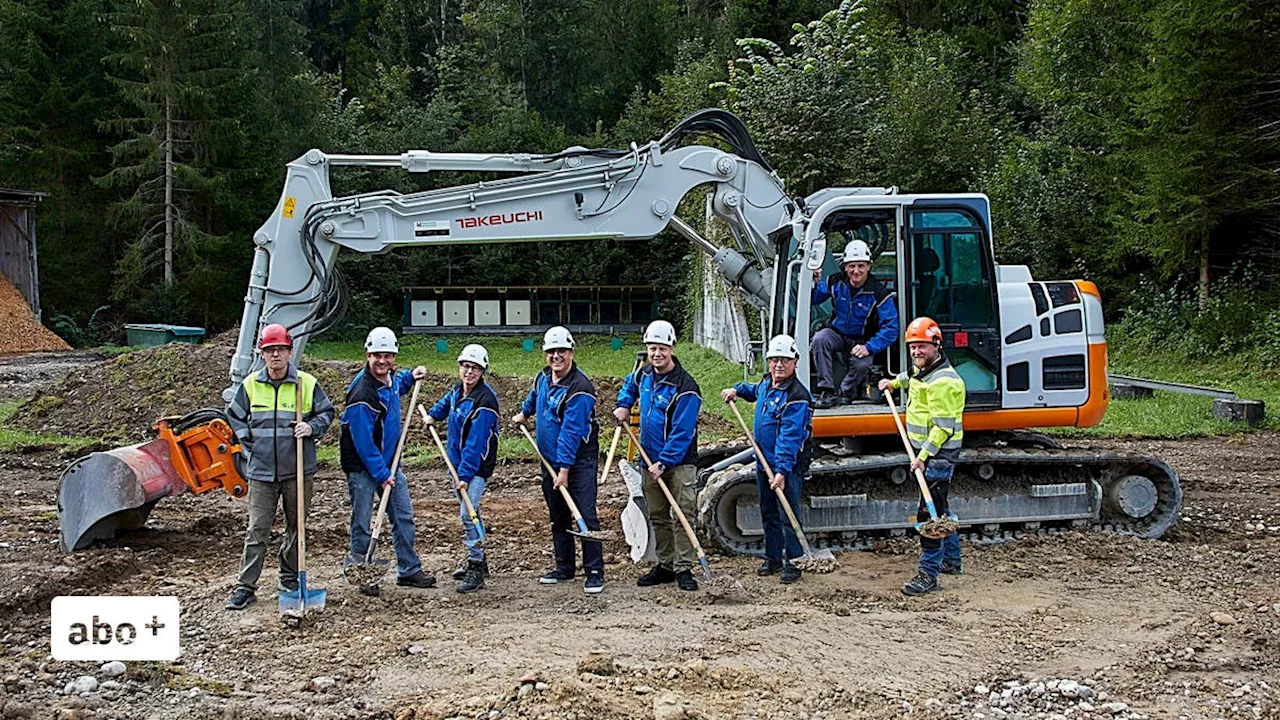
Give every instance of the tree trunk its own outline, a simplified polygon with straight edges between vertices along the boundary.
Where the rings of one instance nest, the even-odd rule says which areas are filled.
[[[1210,260],[1209,237],[1207,233],[1202,238],[1200,253],[1200,263],[1198,289],[1198,308],[1201,313],[1207,310],[1210,293]]]
[[[164,163],[165,183],[165,226],[164,249],[164,280],[166,287],[171,287],[173,283],[173,240],[174,228],[173,205],[173,140],[172,101],[170,97],[166,95],[165,100],[165,159]]]

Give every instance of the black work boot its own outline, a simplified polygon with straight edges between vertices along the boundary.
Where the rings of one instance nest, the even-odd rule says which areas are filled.
[[[250,604],[256,601],[256,595],[254,590],[241,586],[237,586],[233,591],[226,602],[225,608],[231,610],[243,610]]]
[[[910,596],[917,596],[940,590],[941,588],[936,577],[931,576],[920,570],[913,580],[905,584],[902,588],[903,594]]]
[[[468,572],[470,565],[473,561],[468,560],[464,560],[460,566],[451,574],[452,578],[456,580],[463,580]],[[484,578],[490,575],[487,560],[487,559],[478,561]]]
[[[484,588],[484,580],[483,561],[469,561],[465,574],[461,581],[456,587],[456,591],[463,594],[473,592],[478,590]]]
[[[950,575],[962,575],[964,574],[961,560],[943,560],[940,566],[940,573]]]
[[[402,576],[397,578],[397,585],[402,586],[426,589],[435,587],[436,582],[435,577],[420,570],[416,573],[408,576]]]
[[[380,586],[376,583],[372,583],[370,584],[359,586],[359,592],[364,595],[371,597],[376,597],[380,596]]]
[[[646,587],[675,582],[677,578],[676,574],[661,565],[655,565],[648,572],[637,579],[637,586]]]
[[[838,401],[838,397],[834,391],[820,388],[817,392],[813,405],[818,409],[825,409],[834,407]]]
[[[691,571],[687,570],[679,572],[675,576],[675,580],[681,590],[688,591],[696,591],[699,587],[698,581],[693,576]]]
[[[779,573],[783,568],[783,562],[767,559],[766,559],[755,573],[759,576],[770,576]]]
[[[791,584],[800,580],[803,572],[796,566],[788,563],[781,571],[780,580],[781,584]]]

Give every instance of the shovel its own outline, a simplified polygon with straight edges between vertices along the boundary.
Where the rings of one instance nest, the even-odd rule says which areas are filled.
[[[305,520],[306,513],[304,485],[303,450],[304,440],[299,436],[296,440],[297,529],[298,583],[298,590],[279,593],[278,598],[280,612],[290,618],[296,618],[299,622],[310,609],[319,610],[325,607],[327,589],[307,589],[307,578]],[[296,424],[302,424],[302,382],[296,382]]]
[[[959,525],[954,517],[939,517],[931,493],[928,488],[923,472],[918,469],[914,473],[918,482],[920,490],[930,516],[930,520],[925,522],[916,522],[915,529],[923,536],[932,539],[941,539],[946,537],[957,530]],[[916,457],[912,448],[904,426],[890,392],[885,392],[884,395],[892,412],[894,420],[909,458]]]
[[[796,515],[781,488],[774,490],[803,549],[803,557],[797,560],[794,564],[801,569],[821,573],[829,573],[834,571],[836,562],[833,553],[827,549],[820,549],[815,553],[811,548]],[[729,404],[754,450],[757,458],[765,472],[766,478],[772,478],[774,474],[756,440],[754,434],[748,428],[734,401]]]
[[[570,511],[578,530],[567,530],[571,534],[596,543],[613,539],[613,533],[599,530],[594,531],[589,530],[579,510],[573,500],[566,487],[561,486],[559,489],[566,504]],[[557,474],[538,448],[536,441],[530,433],[526,425],[521,423],[519,427],[534,449],[543,465],[549,473],[553,481]]]
[[[392,487],[387,485],[383,490],[377,511],[368,549],[362,562],[351,563],[343,568],[344,575],[350,583],[361,587],[376,584],[385,574],[390,566],[389,560],[374,560],[374,554]],[[415,381],[410,403],[390,468],[390,477],[395,479],[403,452],[410,423],[421,385],[421,380]]]
[[[475,529],[479,540],[483,541],[485,534],[485,529],[466,491],[462,485],[456,470],[448,456],[434,425],[428,425],[430,432],[453,479],[455,491],[468,513],[470,521]],[[425,421],[427,414],[425,409],[420,406],[419,410]]]
[[[659,476],[656,481],[674,512],[695,551],[700,565],[703,571],[701,579],[708,587],[720,590],[745,592],[743,585],[728,572],[712,572],[705,553],[685,515],[663,479]],[[626,429],[646,466],[645,472],[653,463],[642,446],[633,430],[627,424]]]

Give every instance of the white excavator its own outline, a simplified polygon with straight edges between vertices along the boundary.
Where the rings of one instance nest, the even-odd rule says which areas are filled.
[[[400,247],[651,238],[670,228],[708,254],[727,282],[761,315],[764,339],[784,331],[794,336],[801,351],[797,374],[809,385],[811,336],[826,321],[826,312],[810,305],[814,276],[839,267],[829,250],[862,239],[873,251],[872,273],[895,294],[903,325],[918,314],[932,316],[944,331],[944,350],[966,382],[965,438],[949,504],[972,541],[996,541],[1022,534],[1094,529],[1157,537],[1171,527],[1181,508],[1181,491],[1176,473],[1158,459],[1063,447],[1029,428],[1093,426],[1102,420],[1109,398],[1102,301],[1092,281],[1036,281],[1026,266],[995,263],[988,198],[979,194],[901,194],[895,188],[835,187],[792,199],[737,117],[713,108],[689,116],[659,140],[621,150],[574,147],[552,154],[406,152],[398,155],[345,155],[312,150],[288,165],[283,192],[271,217],[253,236],[255,252],[227,395],[259,362],[253,341],[264,324],[283,323],[295,337],[295,352],[341,319],[348,291],[335,263],[340,249],[377,254]],[[143,523],[155,501],[175,492],[223,489],[238,497],[246,487],[235,467],[239,449],[217,409],[159,423],[160,437],[149,443],[92,454],[73,463],[59,484],[63,550],[71,551]],[[812,426],[819,445],[798,513],[815,547],[837,550],[867,547],[878,539],[907,534],[918,503],[892,414],[872,398],[816,411]],[[728,553],[762,554],[762,528],[749,449],[731,445],[708,449],[700,460],[699,530]],[[335,167],[390,168],[416,173],[458,171],[507,174],[499,179],[409,194],[387,190],[334,198],[329,175]],[[675,214],[683,198],[705,186],[710,211],[730,229],[733,247],[717,247]],[[899,372],[910,362],[900,339],[875,361],[879,376]],[[689,142],[698,137],[713,137],[727,150]]]

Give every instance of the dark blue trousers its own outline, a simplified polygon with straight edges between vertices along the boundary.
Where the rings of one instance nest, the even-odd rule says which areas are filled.
[[[544,467],[542,473],[542,491],[549,510],[556,567],[570,576],[575,574],[576,562],[575,536],[568,533],[570,529],[577,530],[573,517],[560,491],[553,486],[551,477]],[[597,472],[598,460],[594,457],[582,460],[569,469],[568,491],[584,520],[589,530],[600,530],[596,507],[597,497]],[[603,572],[603,552],[601,542],[582,540],[583,569],[587,572]]]

